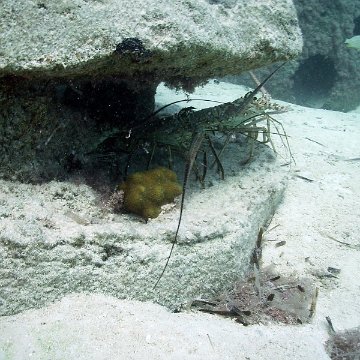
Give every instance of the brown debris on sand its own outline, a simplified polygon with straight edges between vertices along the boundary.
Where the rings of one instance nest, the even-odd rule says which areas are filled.
[[[196,306],[201,311],[233,318],[244,325],[248,325],[264,323],[302,324],[311,322],[315,288],[309,279],[301,279],[276,274],[270,269],[266,269],[260,272],[259,281],[255,281],[257,276],[254,271],[247,279],[237,282],[232,290],[211,301],[200,299],[193,301],[192,306]],[[259,292],[257,283],[260,283],[261,292]]]
[[[347,330],[343,332],[336,333],[332,335],[325,345],[326,350],[332,360],[353,360],[360,359],[360,328],[354,328],[356,329]]]

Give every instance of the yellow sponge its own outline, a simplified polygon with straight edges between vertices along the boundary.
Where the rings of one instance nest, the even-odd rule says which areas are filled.
[[[151,218],[155,218],[160,214],[162,205],[172,202],[174,198],[182,193],[182,187],[177,181],[176,173],[164,167],[159,167],[154,169],[142,172],[135,173],[129,176],[127,180],[120,185],[119,189],[124,191],[124,208],[126,211],[134,213],[146,219]]]

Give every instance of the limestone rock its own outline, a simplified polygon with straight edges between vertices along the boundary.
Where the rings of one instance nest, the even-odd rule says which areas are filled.
[[[208,78],[233,73],[238,73],[270,63],[295,57],[301,49],[302,43],[294,6],[291,0],[271,1],[229,1],[222,4],[212,1],[185,0],[170,2],[166,0],[136,0],[132,1],[118,0],[94,1],[74,0],[47,1],[5,0],[0,3],[1,20],[0,25],[0,75],[52,76],[117,75],[128,77],[140,73],[146,73],[164,80],[176,82],[176,77]]]
[[[0,314],[14,314],[29,308],[37,308],[73,292],[99,292],[122,298],[154,301],[174,309],[199,296],[209,296],[230,286],[249,269],[251,255],[254,249],[259,229],[270,219],[282,198],[286,183],[287,172],[274,157],[272,152],[266,145],[254,150],[254,161],[245,166],[239,165],[244,159],[244,148],[234,145],[225,152],[223,164],[228,175],[224,181],[219,180],[216,172],[208,173],[208,181],[214,185],[202,190],[197,182],[188,189],[178,241],[165,274],[154,290],[154,285],[162,270],[170,250],[179,217],[179,205],[168,208],[157,218],[146,223],[133,215],[109,213],[105,210],[93,189],[85,185],[54,181],[40,185],[22,184],[0,180]]]
[[[4,0],[0,5],[0,178],[31,182],[66,178],[70,172],[82,168],[92,169],[102,167],[104,161],[98,161],[99,157],[109,159],[109,152],[120,157],[118,149],[107,146],[107,153],[93,154],[96,146],[116,132],[127,132],[135,125],[143,124],[154,111],[156,86],[164,80],[168,85],[192,91],[194,87],[212,77],[241,72],[274,62],[293,58],[301,51],[302,41],[293,4],[291,0],[271,1],[202,1],[106,0],[101,1],[69,0],[49,1]],[[118,160],[116,165],[113,161],[104,171],[109,177],[119,176]]]
[[[360,81],[360,58],[358,50],[348,48],[344,43],[346,39],[360,34],[360,3],[352,0],[340,0],[336,3],[325,0],[293,0],[298,13],[299,23],[302,30],[304,41],[303,53],[294,61],[286,65],[266,87],[273,97],[305,106],[341,111],[349,111],[360,105],[359,93]],[[230,77],[232,82],[245,84],[253,86],[253,80],[246,74],[239,77]],[[255,71],[258,77],[266,76],[270,69]]]

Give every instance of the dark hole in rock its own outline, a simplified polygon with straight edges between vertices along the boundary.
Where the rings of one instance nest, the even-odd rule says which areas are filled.
[[[83,136],[83,145],[67,153],[62,162],[65,172],[71,177],[75,176],[86,177],[85,183],[98,189],[99,184],[103,184],[106,178],[109,183],[116,182],[122,179],[127,157],[131,151],[131,141],[126,141],[131,128],[142,126],[144,122],[154,110],[155,102],[154,96],[156,88],[155,84],[131,83],[121,79],[107,78],[105,79],[77,80],[69,81],[65,84],[61,84],[56,88],[57,99],[61,107],[69,109],[75,113],[81,114],[80,118],[84,119],[84,124],[74,123],[70,126],[83,127],[82,132],[76,136]]]
[[[336,73],[333,60],[320,54],[310,57],[302,62],[294,75],[294,95],[296,99],[296,103],[303,105],[317,108],[321,108],[325,103],[330,92],[335,83]]]
[[[131,88],[126,82],[120,81],[101,80],[99,81],[84,81],[76,84],[72,83],[64,89],[64,103],[69,106],[84,110],[89,113],[90,116],[95,119],[100,127],[105,124],[121,125],[125,125],[130,128],[132,124],[139,122],[141,118],[153,111],[154,107],[154,95],[155,89],[150,87],[138,88]]]
[[[356,35],[360,35],[360,16],[359,16],[354,19],[354,28],[353,33],[354,37]]]

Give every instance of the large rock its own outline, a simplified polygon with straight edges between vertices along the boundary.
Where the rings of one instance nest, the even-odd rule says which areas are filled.
[[[227,1],[222,4],[212,1],[114,1],[42,1],[36,2],[7,0],[0,3],[0,133],[0,178],[32,182],[54,179],[66,179],[70,171],[85,169],[92,174],[94,167],[115,180],[122,177],[123,164],[120,152],[107,142],[105,152],[97,154],[97,145],[117,131],[127,134],[134,124],[143,124],[154,110],[154,99],[156,88],[160,81],[190,90],[197,84],[211,77],[240,72],[277,61],[295,57],[301,49],[302,42],[293,4],[290,0],[264,2],[252,1],[241,2]],[[97,161],[106,157],[107,161]]]
[[[97,1],[69,0],[31,2],[24,0],[7,0],[0,3],[1,18],[0,27],[0,76],[9,75],[17,75],[46,77],[61,76],[59,77],[119,75],[126,77],[142,74],[176,83],[178,78],[190,77],[196,79],[238,73],[277,61],[289,59],[298,56],[302,43],[294,6],[291,0],[271,1],[233,1],[222,4],[212,1],[193,1],[115,0]],[[138,39],[135,42],[128,39]]]
[[[304,50],[294,77],[294,95],[302,104],[334,110],[343,111],[348,111],[358,106],[360,102],[359,90],[360,84],[360,74],[356,69],[360,69],[360,54],[358,50],[348,48],[344,43],[346,39],[356,35],[360,35],[360,2],[348,0],[341,0],[336,3],[323,0],[312,0],[311,2],[302,0],[295,1],[304,38]]]
[[[349,111],[360,105],[359,89],[360,85],[360,52],[356,49],[350,49],[344,45],[345,39],[360,35],[360,2],[349,0],[340,0],[336,2],[324,0],[294,0],[304,39],[303,53],[297,60],[286,65],[266,86],[270,93],[276,98],[306,106],[342,111]],[[247,74],[227,79],[233,82],[253,86],[254,82]],[[269,68],[254,72],[261,78],[268,73]]]
[[[147,223],[130,215],[109,213],[101,204],[98,193],[86,185],[77,185],[67,182],[52,182],[41,185],[21,184],[0,180],[0,314],[13,314],[29,308],[38,307],[72,292],[100,292],[123,298],[154,301],[174,309],[197,297],[208,297],[229,287],[249,269],[251,255],[254,249],[259,229],[270,219],[282,198],[286,182],[286,171],[279,164],[271,150],[265,145],[255,150],[253,162],[245,166],[239,165],[244,159],[244,147],[230,144],[222,162],[228,175],[224,182],[210,178],[217,174],[208,174],[212,186],[200,191],[198,182],[188,191],[178,241],[166,272],[156,288],[154,286],[164,266],[171,247],[179,216],[179,206],[172,208]]]
[[[150,299],[175,308],[193,297],[222,290],[247,269],[259,228],[265,224],[281,199],[284,186],[284,175],[269,149],[260,151],[261,156],[249,166],[240,166],[248,154],[234,144],[228,146],[224,164],[233,177],[200,193],[196,193],[186,202],[183,223],[179,236],[179,242],[168,269],[156,290],[153,286],[166,260],[177,224],[178,212],[173,210],[146,224],[130,216],[112,214],[105,211],[98,198],[122,178],[126,155],[134,152],[140,155],[135,163],[145,169],[147,156],[151,149],[151,139],[138,139],[132,129],[152,125],[149,116],[154,109],[156,87],[161,80],[190,89],[196,84],[210,77],[241,71],[296,56],[301,49],[301,38],[292,1],[241,2],[167,1],[48,2],[6,1],[1,3],[0,82],[0,177],[8,180],[1,180],[0,211],[0,313],[10,314],[32,307],[38,307],[73,291],[103,292],[122,298]],[[182,123],[174,123],[172,131],[196,132],[192,127],[184,129]],[[135,140],[128,149],[122,147],[125,136]],[[167,135],[169,144],[177,151],[171,137]],[[184,165],[179,161],[174,167],[178,170]]]

